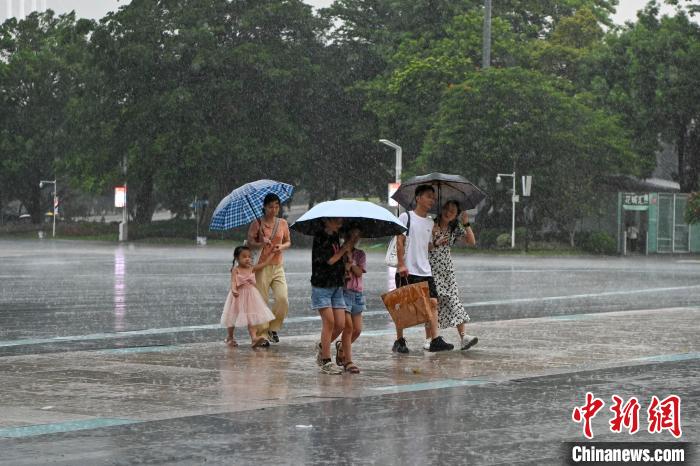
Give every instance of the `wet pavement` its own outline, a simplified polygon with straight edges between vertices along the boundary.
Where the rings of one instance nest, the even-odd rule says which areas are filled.
[[[367,279],[369,306],[363,335],[353,350],[361,375],[326,376],[318,373],[312,357],[320,323],[309,309],[309,251],[293,250],[286,256],[291,308],[281,343],[267,350],[247,348],[244,332],[238,333],[240,348],[228,349],[221,344],[222,330],[216,326],[227,288],[230,248],[121,246],[84,242],[0,241],[0,464],[131,464],[135,463],[216,464],[250,464],[264,462],[287,464],[443,464],[562,464],[562,441],[582,441],[581,426],[571,421],[571,410],[582,403],[587,390],[609,402],[611,394],[638,398],[644,407],[652,396],[681,395],[684,442],[700,439],[700,346],[697,336],[700,307],[700,262],[693,257],[579,258],[537,258],[518,256],[457,255],[457,267],[463,298],[473,320],[469,331],[480,336],[480,344],[471,350],[434,354],[421,350],[422,329],[412,329],[408,334],[410,355],[391,354],[392,328],[378,297],[389,281],[380,251],[370,253]],[[628,437],[608,431],[606,415],[594,419],[596,440],[623,441]],[[632,440],[673,441],[671,434],[639,433]],[[445,339],[456,344],[456,331],[444,330]]]

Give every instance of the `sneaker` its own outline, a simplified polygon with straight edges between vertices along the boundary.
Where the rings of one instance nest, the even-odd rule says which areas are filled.
[[[454,345],[448,343],[444,341],[443,337],[437,337],[431,341],[429,351],[434,352],[445,351],[449,351],[454,349]]]
[[[342,369],[331,362],[327,362],[321,366],[320,371],[322,373],[330,375],[338,375],[343,373],[343,369]]]
[[[279,338],[277,332],[273,331],[268,331],[268,340],[269,340],[275,343],[279,343]]]
[[[461,350],[466,350],[474,346],[478,343],[479,339],[475,336],[465,335],[461,338]]]
[[[431,339],[430,338],[426,338],[423,345],[423,349],[425,350],[429,350],[430,348]]]
[[[409,353],[409,350],[407,346],[405,338],[401,338],[396,340],[393,345],[392,350],[394,352],[402,353],[404,354]]]
[[[321,353],[321,342],[319,341],[318,343],[314,345],[314,347],[316,351],[316,362],[319,367],[323,366],[323,359]]]

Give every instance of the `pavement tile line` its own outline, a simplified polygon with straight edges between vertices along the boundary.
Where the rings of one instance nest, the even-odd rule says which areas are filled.
[[[90,430],[107,427],[126,425],[140,423],[145,421],[128,419],[112,418],[97,418],[93,419],[70,421],[54,423],[30,425],[24,426],[4,428],[0,428],[0,438],[19,438],[32,437],[42,435],[77,431],[82,430]]]
[[[464,307],[469,307],[516,304],[543,301],[541,302],[577,299],[588,299],[600,297],[619,296],[638,294],[658,293],[696,289],[700,289],[700,285],[688,285],[690,286],[650,288],[633,290],[624,290],[596,293],[556,296],[545,297],[523,298],[468,303],[464,303]]]

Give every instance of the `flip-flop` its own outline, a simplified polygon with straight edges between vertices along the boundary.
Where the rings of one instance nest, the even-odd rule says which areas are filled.
[[[335,343],[336,351],[336,363],[339,367],[344,365],[344,352],[342,348],[342,341],[338,339]]]

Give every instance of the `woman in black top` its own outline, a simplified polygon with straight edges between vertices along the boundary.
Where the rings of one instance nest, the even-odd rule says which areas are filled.
[[[342,218],[327,218],[323,220],[324,228],[314,236],[312,252],[312,274],[311,278],[312,292],[312,308],[318,311],[322,320],[321,340],[317,345],[317,363],[321,368],[321,372],[328,374],[341,374],[342,370],[332,364],[331,357],[330,345],[343,331],[345,320],[345,311],[346,307],[343,294],[345,268],[343,258],[348,251],[352,249],[352,243],[346,243],[341,247],[338,232],[342,225]]]

